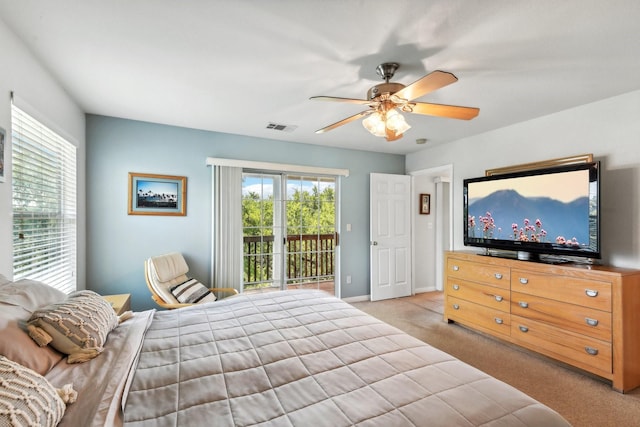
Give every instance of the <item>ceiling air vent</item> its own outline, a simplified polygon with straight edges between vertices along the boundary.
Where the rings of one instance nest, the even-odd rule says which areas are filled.
[[[272,123],[269,123],[265,128],[269,129],[286,132],[292,132],[298,127],[296,126],[288,125]]]

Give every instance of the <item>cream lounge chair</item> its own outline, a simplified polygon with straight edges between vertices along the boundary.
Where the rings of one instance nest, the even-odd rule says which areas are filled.
[[[238,290],[231,288],[207,288],[196,280],[187,276],[189,268],[182,254],[174,252],[168,254],[151,257],[145,261],[145,278],[153,300],[162,308],[172,309],[191,306],[195,303],[207,302],[233,295],[238,294]]]

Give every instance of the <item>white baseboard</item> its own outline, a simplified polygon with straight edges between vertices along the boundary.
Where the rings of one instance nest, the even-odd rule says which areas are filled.
[[[362,295],[360,296],[356,296],[352,297],[342,298],[342,300],[349,303],[356,302],[370,301],[370,295]],[[414,289],[414,294],[417,294],[427,292],[433,292],[438,290],[433,286],[429,286],[427,287],[423,287]]]
[[[437,291],[436,287],[434,286],[426,286],[428,287],[415,288],[414,290],[414,294]]]
[[[370,295],[361,295],[363,296],[359,296],[344,298],[342,300],[348,303],[357,302],[370,301]]]

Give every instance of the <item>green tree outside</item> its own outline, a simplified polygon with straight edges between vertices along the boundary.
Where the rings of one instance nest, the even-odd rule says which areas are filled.
[[[288,260],[290,272],[297,276],[310,268],[303,263],[318,264],[317,271],[321,271],[323,277],[333,276],[333,262],[327,263],[318,252],[329,252],[332,258],[336,240],[332,238],[330,247],[318,247],[310,253],[302,243],[303,236],[330,234],[335,233],[335,189],[329,185],[321,191],[315,184],[310,191],[297,189],[290,193],[286,201],[288,248]],[[272,194],[263,199],[257,192],[249,192],[243,196],[242,209],[245,244],[244,269],[245,283],[265,282],[267,287],[272,277],[273,231],[274,219],[274,200]]]

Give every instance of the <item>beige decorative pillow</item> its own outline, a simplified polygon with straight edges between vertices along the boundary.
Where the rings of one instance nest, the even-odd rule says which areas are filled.
[[[65,404],[55,388],[42,376],[35,372],[0,355],[0,426],[56,426],[62,418],[66,409]]]
[[[49,305],[33,312],[27,326],[30,336],[41,346],[49,344],[60,352],[70,355],[67,359],[68,363],[76,363],[88,361],[101,353],[109,333],[118,326],[118,318],[108,302],[98,294],[92,291],[85,290],[72,293],[64,302]]]

